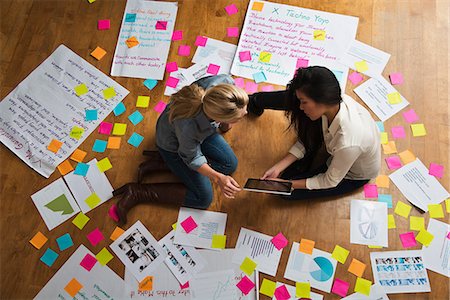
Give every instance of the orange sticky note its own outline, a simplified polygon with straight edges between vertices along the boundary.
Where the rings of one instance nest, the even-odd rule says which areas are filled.
[[[74,277],[66,286],[64,289],[73,299],[81,289],[83,286],[82,284],[77,281]]]
[[[397,149],[396,146],[395,141],[390,141],[386,144],[382,144],[384,154],[392,154],[397,153]]]
[[[252,10],[255,11],[262,11],[264,6],[264,3],[260,2],[254,2],[252,6]]]
[[[68,160],[65,160],[57,167],[59,171],[63,176],[72,171],[73,170],[74,170],[72,166]]]
[[[88,153],[79,149],[76,149],[73,153],[70,158],[71,159],[77,162],[82,162],[87,154]]]
[[[119,137],[109,137],[108,140],[107,148],[110,149],[119,149],[121,144],[121,138]]]
[[[126,40],[126,43],[129,49],[130,48],[137,46],[139,43],[136,37],[134,36],[130,37],[130,38]]]
[[[305,239],[301,239],[301,241],[299,247],[299,251],[308,254],[312,254],[314,248],[315,242],[311,240]]]
[[[358,260],[353,258],[351,263],[348,269],[349,272],[357,276],[358,277],[362,277],[363,274],[366,267],[366,264],[363,263]]]
[[[110,239],[114,241],[119,237],[125,232],[122,228],[118,227],[116,227],[110,237]]]
[[[48,240],[49,239],[45,236],[39,231],[40,232],[37,232],[35,236],[29,241],[36,249],[40,249]]]
[[[107,52],[103,49],[102,48],[97,46],[95,50],[91,52],[91,56],[92,56],[98,60],[101,60]]]
[[[139,283],[139,287],[138,290],[141,291],[150,291],[152,290],[153,280],[153,276],[147,276]]]
[[[52,139],[52,140],[48,146],[47,149],[51,151],[52,152],[57,153],[59,149],[60,149],[63,144],[63,143],[55,139]]]
[[[405,165],[416,160],[416,158],[412,151],[408,150],[406,150],[404,151],[399,153],[400,158],[404,165]]]
[[[387,175],[379,175],[376,179],[376,184],[378,187],[385,188],[389,188],[390,183],[389,178]]]

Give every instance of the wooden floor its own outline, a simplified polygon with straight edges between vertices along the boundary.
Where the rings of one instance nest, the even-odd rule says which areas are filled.
[[[449,0],[304,0],[276,0],[283,3],[359,17],[357,39],[392,54],[384,75],[397,71],[404,73],[405,83],[397,88],[410,102],[426,126],[428,134],[425,138],[414,138],[408,133],[406,139],[397,141],[398,150],[410,149],[427,165],[432,161],[446,166],[445,176],[439,181],[450,191],[449,138]],[[0,0],[1,26],[0,95],[2,99],[62,43],[108,75],[126,0],[98,0],[92,5],[86,0]],[[77,246],[82,243],[95,253],[110,243],[107,239],[93,248],[84,236],[98,226],[107,236],[116,226],[107,215],[107,210],[115,199],[88,213],[91,221],[81,232],[68,221],[49,233],[29,196],[61,176],[57,170],[48,180],[37,174],[5,147],[0,145],[1,187],[0,216],[1,232],[0,299],[29,299],[34,297],[77,247],[61,253],[54,267],[48,268],[39,261],[44,249],[36,250],[27,242],[39,230],[50,238],[48,246],[58,250],[55,238],[69,231]],[[351,199],[360,199],[364,196],[359,192],[347,197],[313,201],[287,202],[271,196],[242,191],[236,199],[228,200],[220,196],[216,187],[214,201],[209,210],[226,212],[228,216],[227,229],[227,247],[234,248],[240,228],[244,227],[272,235],[283,232],[291,243],[304,238],[315,240],[317,248],[331,252],[337,243],[351,251],[350,256],[369,265],[363,276],[373,281],[369,255],[372,249],[349,243],[349,205]],[[242,185],[249,176],[259,176],[286,153],[292,142],[292,135],[285,132],[286,124],[283,114],[278,112],[268,112],[258,119],[245,119],[225,135],[241,162],[234,177]],[[242,27],[248,0],[181,0],[175,28],[184,30],[184,43],[192,45],[199,34],[237,44],[237,39],[225,37],[226,27],[235,26]],[[136,130],[145,136],[144,145],[137,149],[122,146],[121,150],[106,150],[114,168],[106,173],[114,188],[136,179],[136,168],[142,160],[141,150],[154,148],[154,131],[157,114],[150,108],[145,114],[145,121],[137,126]],[[140,219],[158,240],[167,233],[177,217],[178,209],[174,207],[141,206],[130,213],[128,226]],[[129,108],[133,107],[138,95],[150,95],[153,103],[165,99],[162,82],[150,93],[142,84],[143,80],[127,78],[113,78],[131,92],[123,102]],[[449,299],[449,278],[429,271],[432,293],[413,295],[413,299]],[[402,250],[398,234],[408,231],[409,221],[396,216],[397,228],[389,230],[389,250]],[[175,53],[180,41],[172,43],[168,61],[177,61],[179,66],[188,68],[192,57],[180,57]],[[338,265],[336,277],[350,282],[351,292],[357,279],[347,271],[351,258],[345,265]],[[288,248],[283,253],[276,278],[267,278],[293,284],[283,278],[289,252]],[[98,45],[109,53],[98,63],[89,54]],[[112,20],[110,31],[96,31],[97,19]],[[223,8],[234,2],[239,9],[239,15],[229,18]],[[397,124],[406,125],[399,113],[384,124],[388,129]],[[122,277],[125,267],[115,258],[108,264]],[[89,151],[98,134],[94,133],[82,144],[81,149]],[[390,189],[382,192],[393,194],[394,202],[404,198],[392,184]],[[125,116],[115,117],[111,114],[105,121],[125,121]],[[390,295],[390,299],[411,299],[410,295]],[[346,93],[356,97],[349,82]],[[324,299],[338,299],[336,295],[326,294]],[[382,173],[387,174],[387,169],[383,162]],[[94,158],[94,153],[89,152],[87,159]],[[421,215],[414,208],[411,215]]]

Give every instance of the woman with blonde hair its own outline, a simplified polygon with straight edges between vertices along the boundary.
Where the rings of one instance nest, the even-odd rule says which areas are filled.
[[[235,86],[231,77],[227,75],[217,75],[203,78],[173,94],[168,105],[159,118],[156,127],[156,141],[158,152],[144,151],[150,158],[139,166],[138,183],[130,183],[115,191],[114,196],[123,194],[117,205],[118,214],[120,223],[126,223],[126,217],[128,210],[140,203],[147,202],[172,203],[189,207],[203,209],[208,208],[211,203],[213,195],[211,181],[218,184],[224,196],[228,198],[234,198],[235,194],[241,189],[238,183],[230,176],[237,168],[237,159],[231,148],[217,130],[227,131],[233,123],[237,122],[247,114],[248,95],[243,90]],[[146,175],[163,171],[172,171],[183,183],[164,183],[142,184],[142,180]]]

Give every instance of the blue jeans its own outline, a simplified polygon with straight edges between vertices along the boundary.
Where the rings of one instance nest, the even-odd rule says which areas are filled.
[[[188,167],[177,153],[171,152],[158,148],[159,152],[169,168],[186,186],[187,191],[183,205],[194,208],[205,209],[209,207],[213,198],[213,194],[212,185],[209,178]],[[218,172],[228,175],[230,175],[236,170],[238,161],[232,149],[220,134],[215,133],[204,140],[201,146],[202,151],[208,162],[211,167]]]

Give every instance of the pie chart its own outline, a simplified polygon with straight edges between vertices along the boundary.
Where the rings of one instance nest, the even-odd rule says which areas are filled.
[[[332,264],[327,258],[319,256],[313,259],[316,264],[316,266],[315,267],[313,263],[310,271],[310,275],[317,281],[318,281],[322,282],[327,281],[332,277],[334,269]]]

